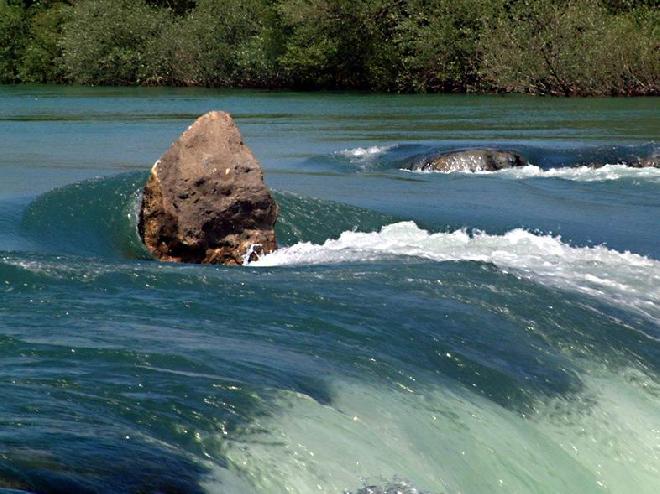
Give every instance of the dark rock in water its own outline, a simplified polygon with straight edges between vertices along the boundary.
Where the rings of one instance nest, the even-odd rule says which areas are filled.
[[[274,227],[277,217],[278,207],[264,182],[261,166],[243,141],[239,131],[228,113],[212,112],[202,116],[192,124],[154,165],[144,190],[139,223],[139,232],[148,250],[159,259],[167,261],[236,265],[277,248]]]
[[[618,165],[626,166],[632,168],[660,168],[660,159],[657,157],[651,157],[649,158],[642,158],[636,161],[621,161],[613,164]],[[577,164],[572,167],[576,167],[585,166],[594,169],[598,169],[611,164],[609,163],[588,163],[584,164]]]
[[[616,161],[611,163],[589,163],[577,164],[573,166],[587,166],[594,169],[601,168],[610,164],[622,165],[634,168],[660,168],[660,154],[657,150],[645,157],[641,157]]]
[[[394,481],[388,483],[383,486],[377,485],[372,485],[363,487],[357,490],[354,494],[425,494],[420,491],[406,482],[400,481]],[[348,491],[345,491],[345,494],[352,494]]]
[[[630,165],[637,168],[660,168],[660,154],[656,153],[646,158],[641,158],[638,162]]]
[[[445,153],[413,163],[407,168],[414,171],[431,171],[450,172],[457,171],[464,172],[487,171],[494,171],[502,169],[523,166],[527,165],[527,161],[517,153],[509,151],[502,151],[490,149],[470,149]]]

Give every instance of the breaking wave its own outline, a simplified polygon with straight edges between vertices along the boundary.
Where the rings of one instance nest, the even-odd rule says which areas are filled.
[[[594,182],[609,181],[621,179],[641,179],[649,181],[660,182],[660,169],[651,167],[643,168],[638,168],[617,164],[595,168],[587,166],[552,168],[545,170],[538,166],[531,165],[495,171],[478,171],[474,172],[456,171],[443,172],[427,171],[417,171],[412,173],[458,173],[474,175],[485,175],[498,176],[516,179],[523,179],[541,177],[562,179],[581,182]]]
[[[346,149],[339,151],[335,153],[336,155],[351,159],[362,160],[366,160],[377,157],[384,154],[393,148],[393,146],[380,146],[375,145],[367,147],[361,147]]]
[[[562,242],[559,236],[537,235],[523,229],[514,229],[502,235],[493,235],[478,231],[459,230],[449,233],[431,233],[418,227],[414,222],[400,222],[387,225],[378,232],[366,233],[345,231],[336,239],[326,240],[323,244],[299,243],[265,256],[251,264],[259,266],[313,265],[393,259],[410,256],[437,261],[474,261],[492,263],[505,272],[560,288],[572,290],[609,301],[642,314],[652,320],[660,321],[660,262],[634,253],[615,251],[601,245],[593,247],[575,247]]]

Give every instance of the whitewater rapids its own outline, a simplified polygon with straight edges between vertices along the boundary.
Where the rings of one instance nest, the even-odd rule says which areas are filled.
[[[471,233],[464,229],[448,233],[430,233],[411,222],[400,222],[384,226],[379,232],[366,233],[345,231],[336,239],[330,239],[321,244],[304,242],[280,249],[250,264],[257,266],[312,265],[381,260],[400,257],[416,257],[440,262],[449,261],[476,261],[494,264],[505,272],[563,289],[574,290],[629,308],[655,321],[660,321],[660,262],[631,252],[619,252],[600,245],[589,247],[575,247],[562,242],[560,236],[538,235],[522,229],[514,229],[502,235],[493,235],[479,231]]]

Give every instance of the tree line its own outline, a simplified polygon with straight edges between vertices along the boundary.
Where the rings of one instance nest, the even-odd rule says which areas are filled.
[[[22,0],[0,0],[0,83],[68,83],[94,85],[149,85],[314,89],[352,89],[400,92],[518,92],[565,95],[660,95],[660,13],[655,0]]]

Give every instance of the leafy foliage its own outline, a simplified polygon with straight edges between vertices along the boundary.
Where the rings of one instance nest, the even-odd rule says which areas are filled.
[[[482,36],[482,77],[498,90],[570,95],[603,94],[650,94],[657,91],[659,69],[658,48],[658,14],[651,10],[637,11],[638,16],[627,13],[614,16],[608,15],[606,8],[594,0],[570,0],[562,4],[546,0],[538,0],[530,4],[520,2],[505,16],[500,17]]]
[[[60,42],[64,23],[68,21],[70,10],[66,4],[57,2],[47,8],[34,9],[30,11],[29,22],[29,33],[26,39],[23,55],[20,64],[18,74],[21,81],[28,82],[62,82],[64,78],[64,69],[62,63],[62,52]]]
[[[169,21],[169,11],[149,6],[142,1],[122,0],[88,0],[76,3],[69,21],[65,24],[61,41],[63,52],[63,66],[71,81],[84,84],[124,84],[139,83],[144,82],[148,64],[147,48],[151,41],[160,34]]]
[[[385,91],[509,91],[564,95],[610,94],[660,94],[660,17],[654,0],[25,0],[0,0],[0,82],[67,82],[94,84],[180,85],[363,89]]]
[[[10,4],[5,0],[0,0],[0,82],[12,82],[18,77],[18,65],[23,55],[26,29],[25,23],[24,12],[19,6]]]

